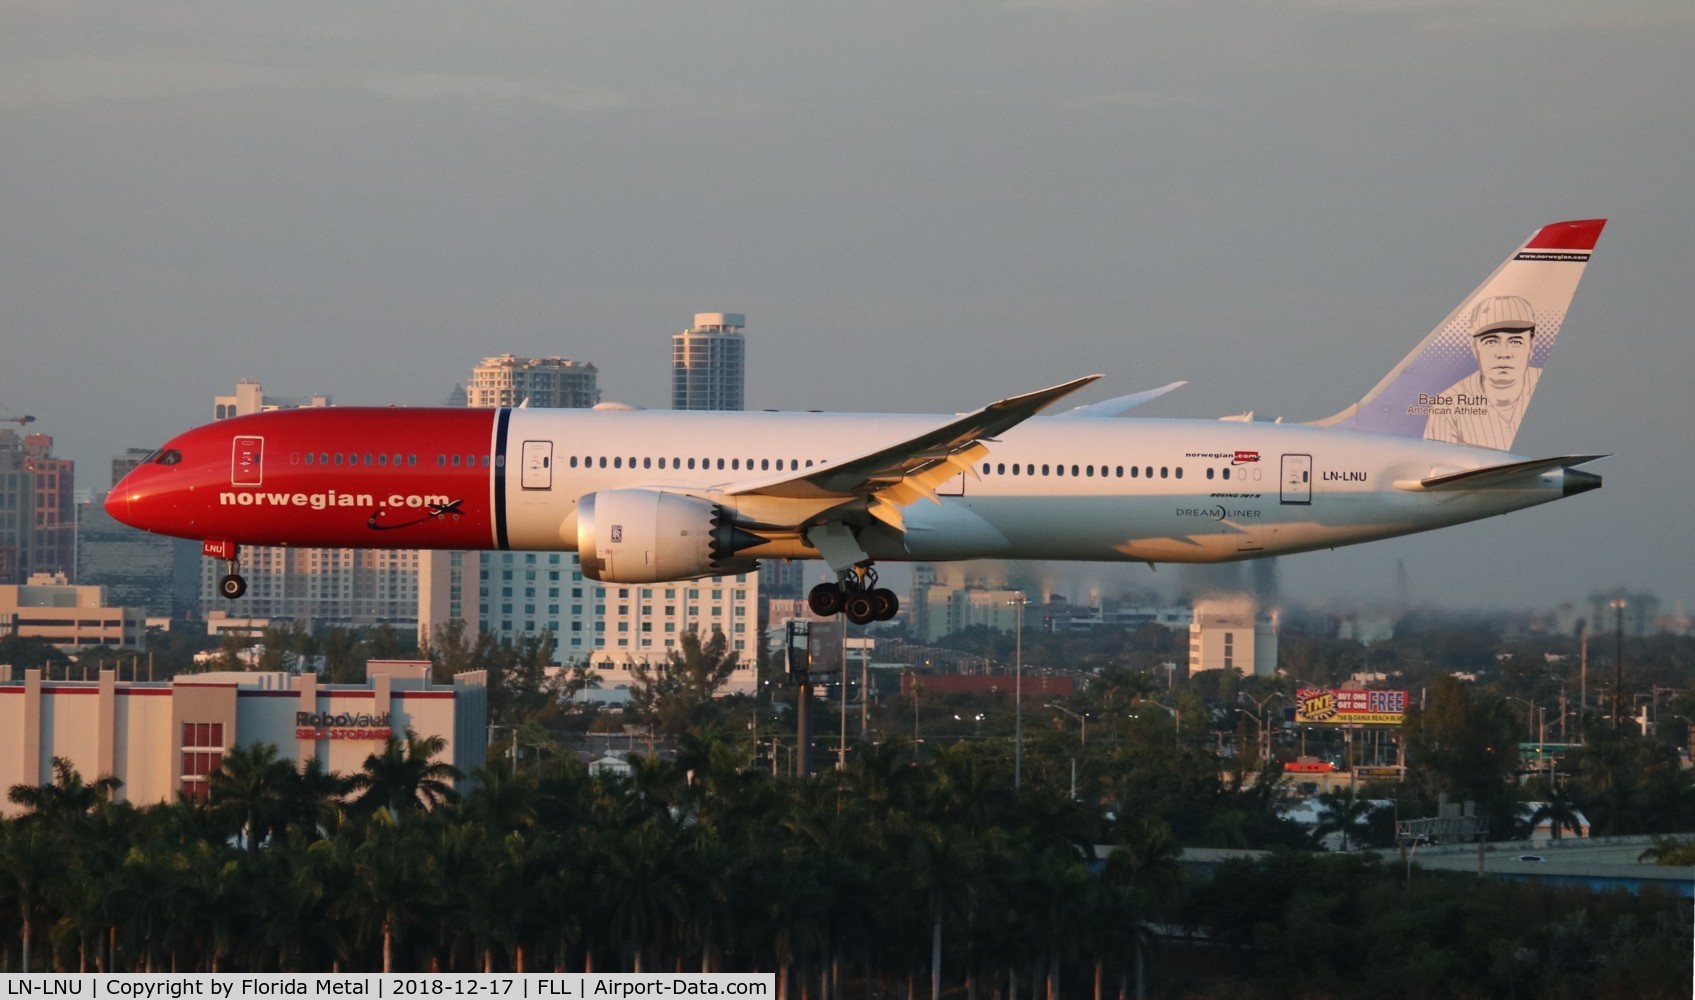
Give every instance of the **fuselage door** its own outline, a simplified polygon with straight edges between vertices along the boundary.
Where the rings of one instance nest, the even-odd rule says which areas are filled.
[[[264,438],[260,436],[236,436],[233,440],[231,478],[231,484],[235,486],[258,487],[263,483],[262,466]]]
[[[1312,470],[1312,456],[1303,454],[1286,454],[1281,457],[1281,504],[1310,504],[1312,500],[1311,474]]]
[[[521,485],[523,490],[550,490],[552,486],[551,460],[553,453],[552,441],[539,441],[527,440],[522,443],[522,462]]]

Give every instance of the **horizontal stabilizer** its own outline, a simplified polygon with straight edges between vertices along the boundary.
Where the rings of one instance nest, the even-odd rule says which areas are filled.
[[[1420,480],[1396,480],[1393,485],[1399,489],[1416,492],[1428,492],[1517,488],[1551,471],[1564,470],[1606,457],[1606,455],[1579,455],[1528,460],[1427,477]],[[1599,485],[1599,477],[1584,474],[1595,482],[1586,489]]]
[[[1161,387],[1079,406],[1056,416],[1063,418],[1103,418],[1116,416],[1132,408],[1168,393],[1187,384],[1186,380],[1171,383]]]

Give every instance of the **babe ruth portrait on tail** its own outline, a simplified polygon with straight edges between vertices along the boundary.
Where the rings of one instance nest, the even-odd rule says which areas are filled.
[[[1536,329],[1534,310],[1523,297],[1509,295],[1486,298],[1477,304],[1470,318],[1470,344],[1478,369],[1440,394],[1452,402],[1429,416],[1423,436],[1427,439],[1509,450],[1542,371],[1529,365]]]

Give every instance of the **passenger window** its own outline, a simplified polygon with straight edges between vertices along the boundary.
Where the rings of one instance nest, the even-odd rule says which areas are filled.
[[[447,464],[447,458],[445,454],[438,454],[438,462],[437,460],[438,467],[445,467]]]
[[[1115,476],[1118,478],[1123,478],[1124,474],[1124,467],[1118,465],[1115,469]]]
[[[309,452],[305,454],[305,464],[310,465],[314,464],[315,457],[314,453]]]
[[[1179,479],[1183,478],[1183,467],[1176,467],[1174,471],[1175,475],[1175,478]]]
[[[1041,468],[1042,475],[1046,476],[1050,474],[1050,466],[1044,463]]]
[[[415,467],[417,463],[417,456],[410,452],[407,456],[407,463],[408,467]]]
[[[1167,467],[1160,467],[1160,478],[1168,478],[1168,471]]]
[[[1072,477],[1076,477],[1079,473],[1079,468],[1077,465],[1073,464],[1070,469]]]
[[[731,469],[739,471],[740,463],[739,458],[732,458],[731,463]]]
[[[1065,475],[1065,465],[1058,465],[1054,467],[1056,475],[1062,477]]]
[[[334,458],[334,464],[338,466],[344,464],[344,457],[343,453],[335,453]],[[456,460],[454,464],[458,464]]]
[[[1019,475],[1020,466],[1015,462],[1011,467],[1011,475],[1015,476]]]
[[[997,474],[1002,475],[1006,474],[1006,467],[1005,463],[997,463]],[[1014,470],[1016,470],[1016,463],[1014,466]]]
[[[1095,473],[1095,469],[1093,465],[1088,465],[1085,470],[1088,477],[1093,477]]]
[[[614,457],[613,462],[613,466],[616,470],[616,468],[622,468],[622,457]]]
[[[719,458],[716,462],[716,466],[718,470],[723,470],[725,467],[725,459]]]
[[[1131,478],[1139,478],[1139,467],[1132,466],[1130,469],[1130,474]]]
[[[387,462],[387,454],[377,454],[377,464],[380,466],[386,466]]]
[[[769,459],[762,459],[760,465],[761,471],[769,471]]]
[[[598,460],[598,467],[603,469],[607,467],[607,460],[605,456],[600,456]]]
[[[688,469],[691,470],[695,469],[696,461],[693,457],[688,459],[687,464]]]
[[[371,453],[365,453],[364,458],[364,464],[368,466],[373,464],[373,457]]]
[[[1206,474],[1209,480],[1214,478],[1214,470],[1209,467]]]
[[[643,457],[643,469],[652,468],[652,461],[651,457]]]

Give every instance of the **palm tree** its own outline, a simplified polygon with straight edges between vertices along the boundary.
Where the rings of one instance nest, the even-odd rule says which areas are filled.
[[[442,897],[434,855],[417,837],[404,834],[386,807],[380,807],[367,824],[365,841],[354,847],[345,839],[325,843],[346,854],[344,863],[334,866],[344,868],[349,877],[341,895],[333,902],[332,913],[355,921],[360,927],[380,929],[380,952],[383,973],[393,972],[395,942],[409,924],[415,923]]]
[[[943,926],[947,922],[966,915],[976,880],[975,855],[963,830],[953,826],[926,824],[917,830],[908,854],[909,890],[919,911],[927,917],[931,930],[931,1000],[939,1000],[941,987]]]
[[[55,776],[53,783],[48,785],[17,784],[8,789],[8,800],[32,811],[28,818],[58,826],[85,816],[102,802],[110,801],[113,794],[122,784],[121,780],[109,775],[87,784],[68,758],[54,756],[51,761]]]
[[[682,884],[677,871],[677,838],[663,821],[652,817],[632,831],[606,831],[613,839],[608,854],[607,884],[612,894],[608,928],[617,939],[629,943],[634,949],[634,972],[644,972],[644,956],[663,939],[666,930],[681,913],[683,906]]]
[[[31,951],[36,919],[50,892],[54,877],[62,868],[59,846],[42,824],[14,820],[0,822],[0,895],[11,898],[17,907],[21,934],[22,972],[31,971]]]
[[[1313,839],[1320,842],[1331,833],[1340,834],[1342,851],[1349,851],[1353,844],[1366,838],[1369,826],[1367,817],[1378,808],[1372,801],[1355,798],[1351,789],[1346,793],[1333,791],[1319,795],[1320,817],[1312,832]]]
[[[1534,782],[1529,791],[1537,805],[1528,818],[1528,823],[1533,830],[1544,821],[1550,822],[1552,839],[1558,840],[1562,838],[1562,830],[1569,830],[1575,835],[1582,836],[1584,818],[1578,804],[1565,788],[1545,777]]]
[[[432,807],[447,801],[455,795],[453,783],[462,776],[458,769],[447,763],[431,760],[446,748],[446,739],[440,736],[420,737],[408,728],[403,740],[390,736],[382,751],[369,755],[364,762],[362,772],[349,778],[350,789],[360,793],[351,804],[360,812],[371,813],[385,807],[396,822],[404,811]]]
[[[209,798],[214,812],[239,834],[249,852],[256,853],[263,842],[283,823],[295,772],[291,763],[279,757],[279,751],[275,744],[255,744],[233,747],[223,755],[218,769],[209,778]]]

